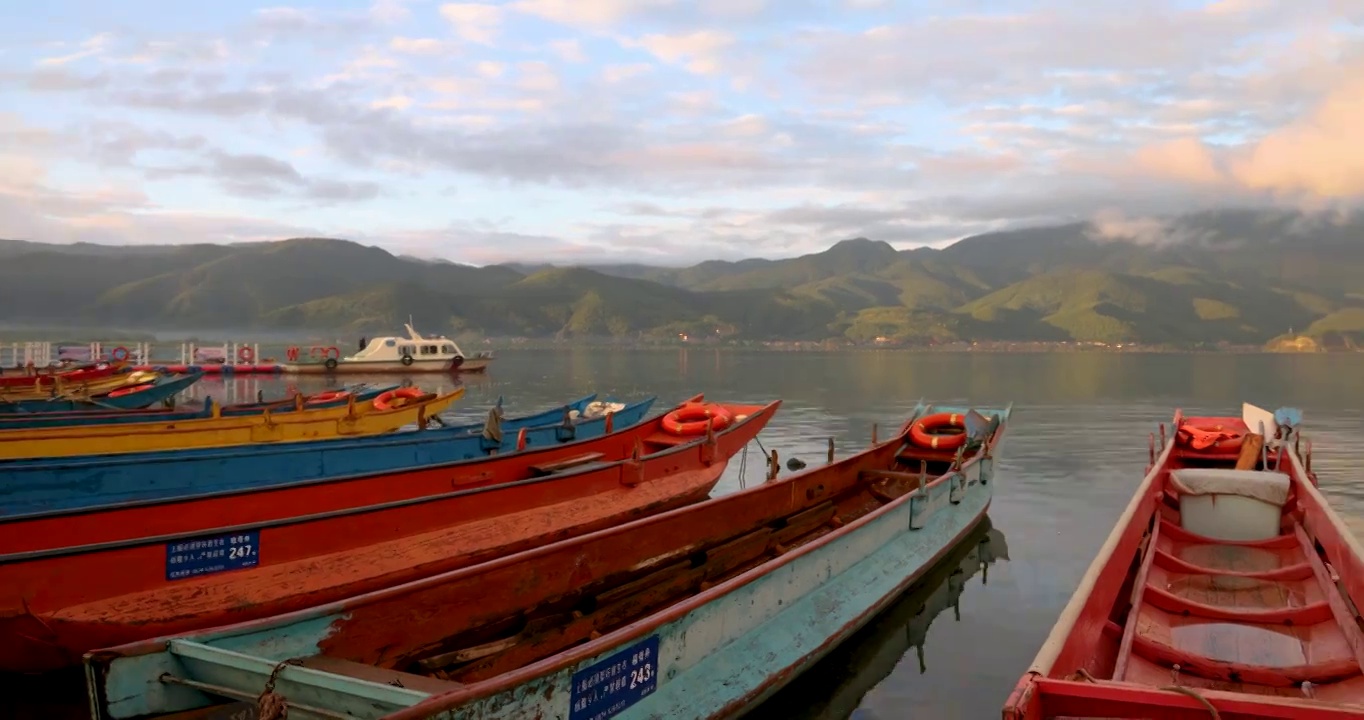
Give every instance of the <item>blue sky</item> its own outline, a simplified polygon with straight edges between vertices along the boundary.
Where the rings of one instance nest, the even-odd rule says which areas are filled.
[[[815,251],[845,237],[866,236],[907,247],[1023,224],[1090,218],[1117,236],[1156,215],[1230,204],[1340,205],[1364,195],[1363,0],[1102,2],[818,0],[552,0],[470,3],[388,0],[277,4],[241,2],[194,5],[136,0],[116,3],[56,2],[9,9],[0,41],[0,237],[125,244],[244,241],[310,235],[347,237],[398,252],[479,264],[506,261],[689,263],[708,258],[779,257]]]

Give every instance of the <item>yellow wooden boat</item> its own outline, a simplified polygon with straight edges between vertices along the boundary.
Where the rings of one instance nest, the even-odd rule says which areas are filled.
[[[444,395],[426,394],[407,400],[405,404],[387,409],[376,409],[374,404],[379,398],[358,402],[352,396],[346,405],[328,408],[237,416],[221,416],[174,421],[18,429],[0,431],[0,460],[143,452],[296,441],[379,434],[394,431],[408,424],[425,424],[428,419],[445,410],[464,394],[463,387]]]
[[[105,394],[120,389],[154,381],[159,377],[158,373],[150,371],[136,371],[80,382],[66,382],[58,375],[54,382],[50,380],[44,385],[35,381],[34,385],[17,386],[0,388],[0,402],[12,402],[28,400],[43,400],[53,398],[82,399]]]

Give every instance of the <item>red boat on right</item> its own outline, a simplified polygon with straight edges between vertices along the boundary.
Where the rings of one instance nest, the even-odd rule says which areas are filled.
[[[1364,621],[1358,609],[1364,602],[1364,551],[1319,491],[1311,467],[1311,445],[1299,436],[1301,413],[1291,407],[1270,412],[1246,403],[1241,417],[1185,417],[1177,410],[1168,436],[1164,423],[1151,439],[1149,470],[1034,661],[1005,704],[1003,720],[1096,720],[1114,718],[1154,718],[1174,720],[1311,720],[1364,719]]]

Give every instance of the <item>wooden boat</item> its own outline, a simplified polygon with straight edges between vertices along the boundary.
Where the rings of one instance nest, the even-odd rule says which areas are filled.
[[[1176,411],[1169,439],[1162,423],[1160,441],[1151,440],[1149,469],[1030,668],[1007,701],[1002,716],[1008,720],[1055,718],[1219,718],[1223,720],[1364,718],[1364,640],[1357,608],[1364,600],[1364,552],[1316,487],[1308,446],[1304,454],[1294,412],[1270,413],[1246,404],[1242,418],[1186,418]]]
[[[0,422],[15,416],[58,413],[103,413],[132,411],[171,401],[175,395],[193,385],[203,377],[203,373],[192,373],[177,376],[157,374],[145,382],[94,396],[69,395],[38,400],[28,400],[0,403]]]
[[[766,425],[780,403],[763,406],[711,404],[734,414],[735,422],[717,432],[688,437],[663,432],[660,417],[647,425],[648,434],[630,433],[614,437],[616,461],[603,462],[604,452],[583,455],[556,448],[514,454],[481,463],[262,493],[87,515],[86,522],[71,526],[72,539],[42,538],[58,549],[30,551],[39,539],[7,531],[0,560],[0,670],[46,670],[80,662],[81,653],[95,647],[278,614],[420,578],[704,499],[732,457]]]
[[[484,424],[451,426],[360,437],[183,450],[0,462],[0,536],[7,523],[22,518],[58,516],[117,505],[127,507],[230,493],[236,494],[278,486],[338,480],[364,475],[419,470],[424,467],[485,459],[495,454],[591,439],[640,424],[655,398],[623,406],[608,404],[606,413],[584,414],[597,406],[592,395],[546,412]],[[492,412],[500,413],[500,403]]]
[[[343,356],[336,347],[313,347],[305,358],[298,348],[291,349],[289,361],[281,367],[283,372],[293,374],[351,373],[383,373],[450,372],[473,373],[485,371],[492,358],[491,353],[482,353],[473,357],[467,356],[454,340],[441,335],[426,336],[417,332],[410,323],[404,323],[407,336],[378,337],[367,341],[355,354]]]
[[[276,413],[268,411],[258,414],[170,421],[11,430],[0,432],[0,459],[34,458],[158,451],[185,448],[223,447],[255,443],[278,442],[376,434],[393,431],[403,426],[425,420],[443,411],[465,393],[463,387],[441,396],[428,394],[401,407],[379,411],[374,405],[384,396],[359,403],[351,396],[346,404],[338,407]]]
[[[798,683],[792,683],[749,713],[752,718],[801,718],[805,720],[845,720],[856,717],[865,696],[914,653],[921,674],[927,672],[928,663],[924,647],[929,629],[941,614],[949,610],[955,611],[955,622],[962,622],[959,603],[969,584],[979,575],[981,585],[986,584],[991,564],[1008,560],[1006,538],[987,515],[975,530],[888,608],[804,673]],[[896,685],[901,687],[905,680],[897,680]]]
[[[353,390],[345,389],[267,402],[220,405],[210,397],[205,399],[203,407],[196,409],[149,409],[90,411],[46,412],[22,414],[0,414],[0,438],[7,431],[13,430],[138,423],[163,423],[223,417],[241,417],[262,415],[267,412],[286,413],[341,407],[348,403],[351,393],[357,402],[371,401],[383,393],[399,386],[377,387],[359,386]]]
[[[790,680],[886,606],[969,534],[983,518],[993,489],[993,449],[1005,429],[1006,409],[995,424],[973,419],[975,444],[963,453],[912,447],[909,422],[890,439],[844,460],[722,497],[433,577],[273,618],[95,651],[85,657],[93,709],[101,720],[189,711],[218,699],[261,699],[294,717],[419,718],[636,718],[673,716],[683,707],[688,718],[736,717]]]
[[[20,370],[18,374],[12,373],[0,374],[0,389],[6,390],[10,389],[21,390],[52,386],[59,381],[69,384],[77,384],[110,377],[127,371],[129,366],[121,362],[89,363],[72,367],[58,367],[29,370]]]
[[[150,371],[125,371],[114,374],[81,380],[68,380],[59,375],[54,378],[53,382],[40,385],[0,387],[0,402],[8,403],[30,400],[43,400],[58,397],[92,397],[143,384],[156,377],[157,373]]]

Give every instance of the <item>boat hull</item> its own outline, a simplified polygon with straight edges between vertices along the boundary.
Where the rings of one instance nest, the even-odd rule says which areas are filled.
[[[751,416],[716,435],[712,443],[701,438],[634,461],[620,461],[558,474],[536,475],[530,467],[565,457],[559,448],[513,454],[491,462],[469,464],[464,473],[430,470],[424,476],[377,476],[357,487],[377,498],[436,483],[447,492],[388,503],[339,505],[341,492],[311,493],[334,507],[316,507],[314,514],[299,518],[280,494],[240,501],[232,505],[181,503],[170,513],[147,515],[141,533],[157,533],[168,520],[212,517],[217,529],[46,552],[0,556],[0,671],[45,671],[79,663],[82,652],[99,647],[279,614],[409,581],[635,519],[703,499],[723,474],[728,458],[743,448],[776,412],[777,404],[749,409]],[[213,570],[181,577],[177,573],[201,570],[204,553],[227,552],[226,558],[208,560]],[[509,480],[481,485],[493,473]],[[635,447],[638,436],[613,437]],[[194,562],[176,562],[187,553],[194,554]],[[81,525],[91,532],[104,521]],[[71,577],[87,578],[78,584],[63,581]]]
[[[993,459],[982,478],[978,463],[960,503],[949,503],[950,482],[930,490],[926,507],[934,508],[927,517],[913,511],[909,498],[836,541],[817,545],[768,573],[742,578],[742,584],[714,597],[699,597],[668,614],[678,616],[648,633],[618,641],[591,658],[517,686],[473,700],[448,715],[444,710],[414,708],[394,714],[394,718],[458,718],[569,717],[575,676],[620,654],[656,646],[657,689],[615,717],[621,719],[666,717],[682,706],[694,718],[730,718],[740,716],[771,696],[893,602],[979,525],[989,508],[993,486]],[[911,529],[911,513],[927,522],[922,528]]]
[[[350,403],[332,408],[176,421],[11,430],[0,434],[0,460],[160,451],[190,448],[235,446],[252,443],[267,443],[366,435],[389,432],[442,412],[465,393],[462,387],[452,392],[388,411],[375,410],[371,401]]]
[[[950,452],[936,458],[944,474],[919,477],[899,469],[909,424],[892,440],[833,464],[706,502],[441,576],[268,620],[93,652],[86,658],[92,703],[98,718],[124,718],[185,710],[205,702],[205,697],[162,692],[164,673],[184,682],[211,682],[236,692],[260,686],[268,675],[277,697],[360,717],[401,719],[624,718],[672,717],[683,707],[688,718],[734,717],[757,704],[860,627],[944,557],[983,520],[992,496],[994,460],[979,454],[952,470]],[[287,658],[297,658],[307,669],[281,667]],[[499,631],[507,617],[525,621]]]
[[[0,391],[31,389],[37,386],[49,387],[58,382],[77,384],[106,378],[126,371],[126,363],[101,363],[96,365],[71,370],[33,374],[8,374],[0,375]]]
[[[488,458],[492,452],[514,452],[520,439],[519,430],[525,428],[525,447],[536,448],[596,438],[608,434],[605,417],[585,419],[568,429],[558,424],[566,410],[582,410],[592,399],[588,397],[552,411],[502,421],[502,441],[484,440],[480,424],[350,438],[204,449],[0,463],[0,548],[5,548],[11,522],[27,516],[60,514],[125,504],[161,502],[381,473]],[[640,423],[654,402],[651,397],[612,415],[612,431],[622,431]],[[67,530],[53,526],[53,537],[67,537]],[[85,522],[73,517],[69,522]]]
[[[203,373],[192,373],[177,377],[159,376],[151,387],[142,391],[112,397],[106,394],[90,398],[31,400],[25,400],[12,403],[0,404],[0,421],[37,413],[79,413],[100,414],[112,411],[128,411],[142,409],[167,400],[196,383],[203,377]]]
[[[414,360],[411,365],[405,365],[399,361],[372,361],[340,360],[334,368],[329,368],[322,362],[287,363],[282,366],[282,371],[287,374],[400,374],[425,373],[475,373],[485,371],[492,359],[484,358],[469,358],[457,367],[449,360]]]

